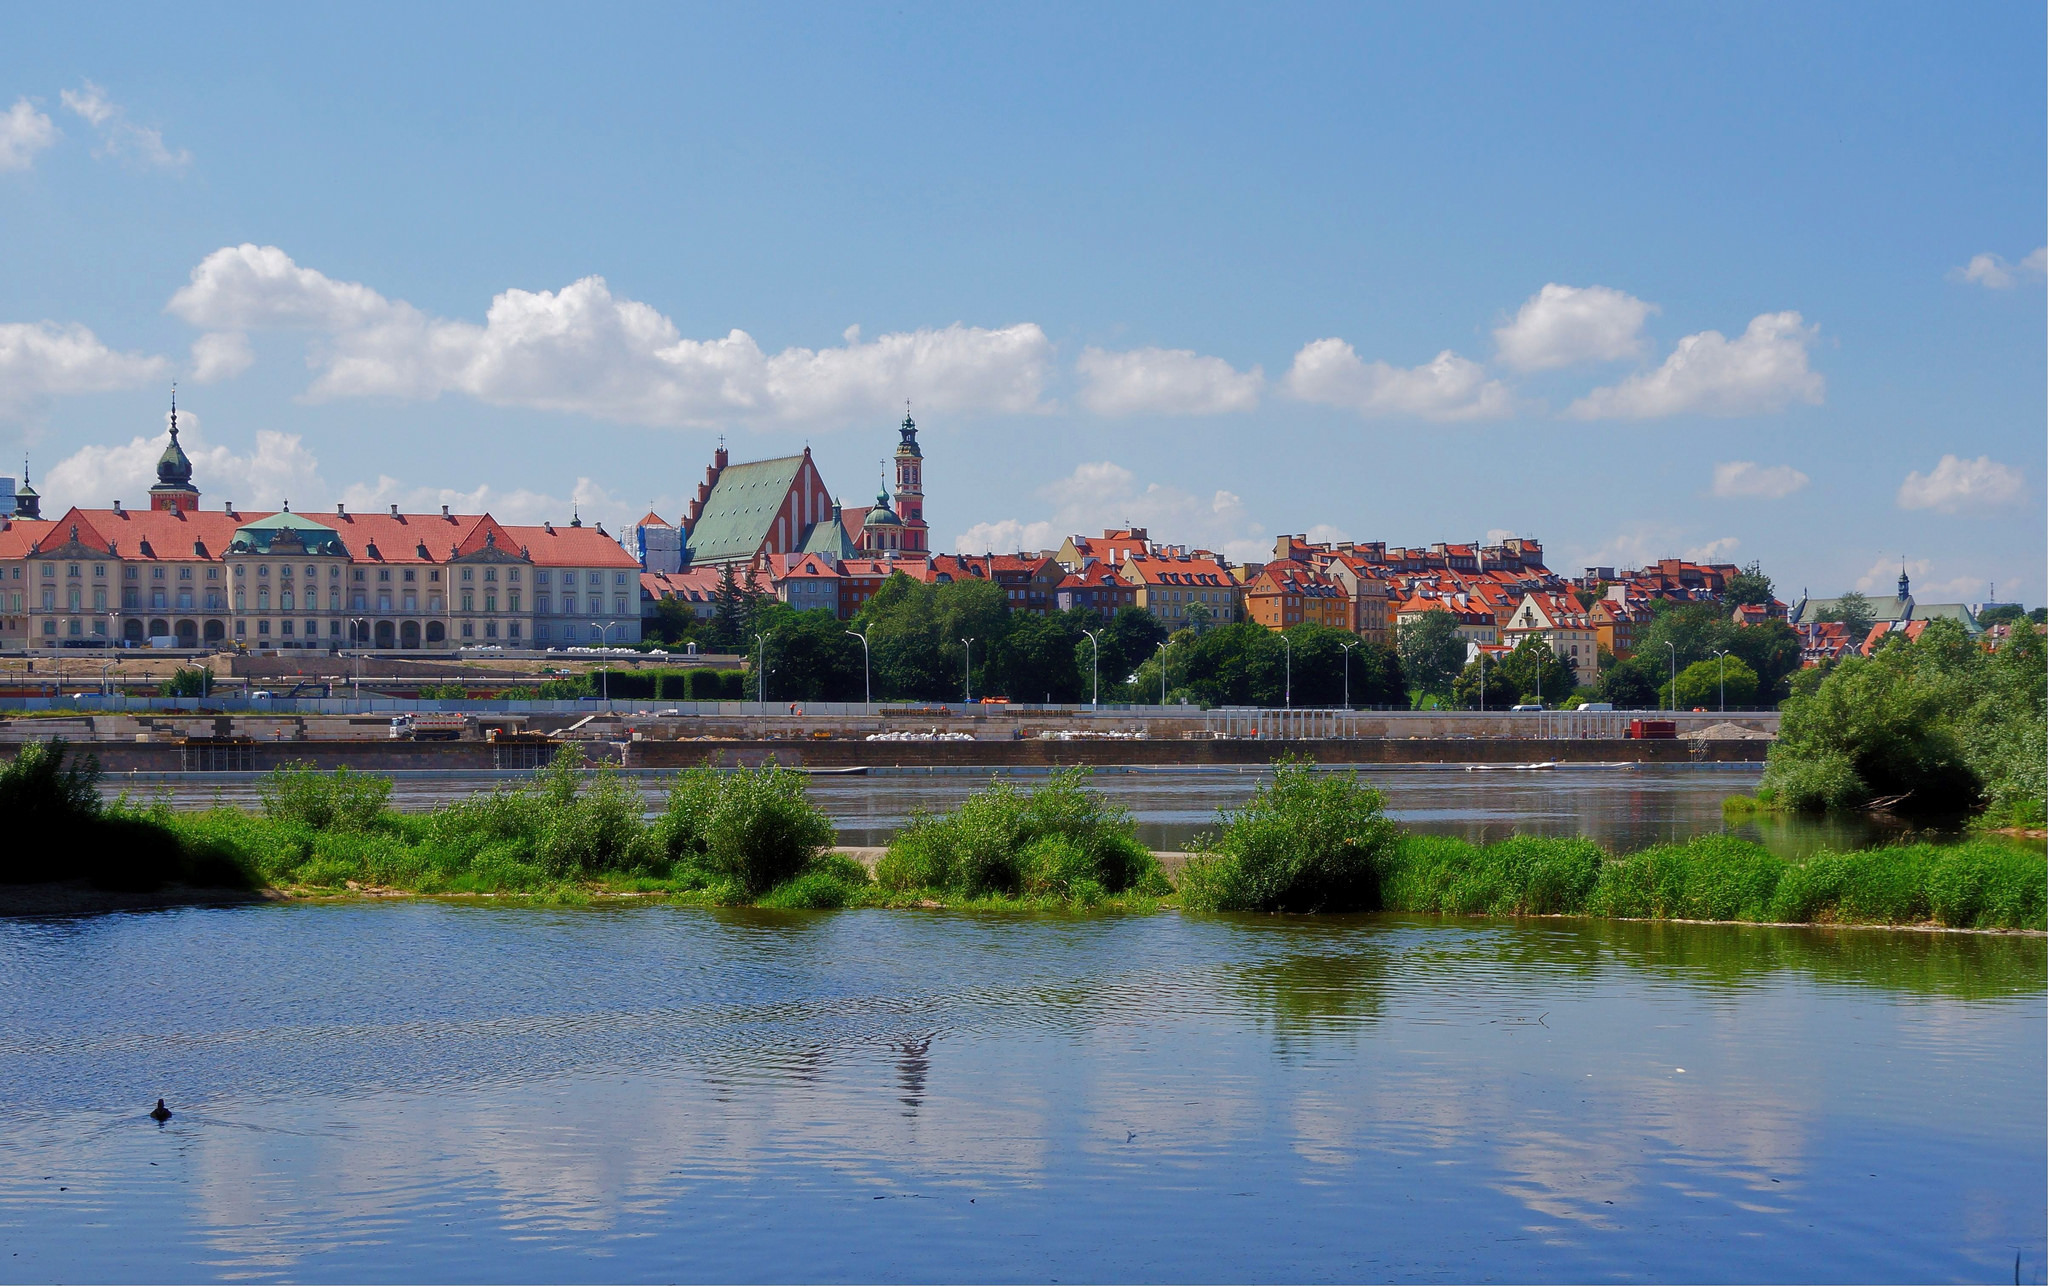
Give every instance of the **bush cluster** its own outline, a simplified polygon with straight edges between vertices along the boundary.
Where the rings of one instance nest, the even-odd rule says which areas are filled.
[[[1194,909],[1315,912],[1375,909],[1382,871],[1397,841],[1398,830],[1384,815],[1384,798],[1352,773],[1318,773],[1310,762],[1289,759],[1276,763],[1274,779],[1258,788],[1240,811],[1224,813],[1221,835],[1203,840],[1181,874],[1180,891],[1184,904]]]
[[[1129,812],[1089,788],[1087,768],[1057,770],[1036,790],[1022,791],[1001,779],[966,799],[956,811],[945,815],[917,814],[896,838],[876,868],[877,885],[895,893],[925,892],[971,899],[1009,898],[1087,906],[1124,893],[1152,897],[1170,892],[1153,856],[1137,839]]]
[[[1197,910],[1276,911],[1384,910],[1459,915],[1569,914],[1621,918],[1808,923],[1909,924],[1931,922],[1958,928],[2048,929],[2048,862],[2040,855],[1994,839],[1947,846],[1912,844],[1786,862],[1759,845],[1729,836],[1704,836],[1614,858],[1587,839],[1520,836],[1482,846],[1453,838],[1399,833],[1382,815],[1379,795],[1348,774],[1315,776],[1305,764],[1287,764],[1240,812],[1225,815],[1223,832],[1190,862],[1179,883],[1184,905]]]
[[[247,887],[251,880],[245,867],[211,852],[187,848],[164,824],[160,814],[103,805],[99,791],[101,770],[95,755],[74,756],[62,739],[24,744],[0,773],[0,816],[9,820],[9,840],[0,850],[0,884],[22,884],[82,880],[106,889],[150,890],[171,882],[221,887]]]

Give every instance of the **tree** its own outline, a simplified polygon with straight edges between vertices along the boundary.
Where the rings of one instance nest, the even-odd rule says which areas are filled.
[[[1819,613],[1816,619],[1822,622],[1841,622],[1845,627],[1845,631],[1853,642],[1860,643],[1875,624],[1875,613],[1867,598],[1859,592],[1851,591],[1837,599],[1835,604]]]
[[[768,634],[764,661],[771,673],[768,688],[770,698],[778,702],[863,701],[864,692],[860,641],[847,636],[834,613],[820,609],[799,612],[778,601],[770,600],[758,606],[753,619],[758,631]],[[750,674],[749,696],[759,691]]]
[[[207,695],[211,686],[211,672],[202,668],[180,667],[173,674],[159,689],[159,695],[167,697],[202,697]]]
[[[2019,604],[2002,604],[1987,608],[1982,612],[1976,614],[1979,624],[1987,628],[1997,624],[2008,623],[2015,623],[2025,618],[2025,609]]]
[[[1598,699],[1612,704],[1618,709],[1649,709],[1657,707],[1659,683],[1648,671],[1643,653],[1615,663],[1601,674],[1598,686]]]
[[[1117,689],[1119,695],[1113,699],[1125,701],[1133,700],[1128,680],[1155,652],[1159,644],[1166,641],[1169,633],[1152,614],[1136,606],[1125,606],[1118,611],[1103,630],[1100,639],[1100,673],[1105,694]]]
[[[1524,703],[1539,703],[1554,707],[1559,705],[1574,691],[1576,684],[1575,672],[1569,662],[1555,653],[1540,635],[1529,634],[1522,638],[1511,653],[1500,661],[1499,674],[1503,684],[1512,684]],[[1494,681],[1489,675],[1489,685]]]
[[[1730,605],[1754,605],[1767,606],[1775,599],[1772,579],[1763,573],[1760,562],[1753,562],[1729,579],[1724,592],[1724,602]]]
[[[1717,657],[1692,663],[1678,674],[1675,700],[1668,681],[1659,691],[1660,707],[1675,710],[1703,709],[1711,711],[1723,708],[1724,680],[1726,708],[1740,709],[1755,705],[1758,689],[1758,675],[1739,657],[1731,655],[1724,659]]]
[[[1399,633],[1399,656],[1406,679],[1423,692],[1436,695],[1448,695],[1465,662],[1466,644],[1457,634],[1457,621],[1447,610],[1434,610],[1423,613],[1417,620],[1401,625]]]
[[[1086,700],[1090,694],[1086,639],[1081,637],[1076,623],[1066,615],[1018,615],[1013,616],[1006,638],[991,658],[991,689],[1018,702],[1076,702]]]
[[[708,641],[707,622],[700,621],[687,600],[674,597],[668,597],[655,600],[655,614],[645,627],[645,633],[665,644],[682,644],[695,641],[702,645]]]
[[[1482,655],[1469,662],[1455,681],[1452,694],[1453,704],[1462,709],[1506,710],[1521,701],[1521,694],[1511,678],[1502,676],[1500,660],[1488,655]]]
[[[710,644],[721,652],[738,652],[744,649],[751,637],[747,626],[752,614],[747,592],[739,583],[734,564],[729,563],[722,567],[715,611],[708,633]]]

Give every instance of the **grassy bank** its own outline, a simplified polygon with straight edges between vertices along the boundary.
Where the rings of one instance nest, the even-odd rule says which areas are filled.
[[[1998,840],[1978,840],[1951,846],[1915,844],[1787,861],[1754,844],[1727,836],[1708,836],[1616,857],[1587,840],[1517,837],[1483,847],[1452,838],[1406,834],[1385,818],[1381,796],[1352,775],[1314,773],[1307,764],[1289,763],[1236,813],[1225,814],[1220,831],[1180,874],[1180,900],[1190,909],[1306,912],[1391,910],[1457,915],[1579,915],[1620,918],[1901,925],[1930,923],[1957,928],[2048,929],[2048,859]]]
[[[689,903],[798,909],[938,905],[976,909],[1147,911],[1175,902],[1192,911],[1332,912],[1386,910],[1455,915],[1576,915],[1617,918],[2048,929],[2048,859],[1999,840],[1907,845],[1788,862],[1734,837],[1709,836],[1617,857],[1586,840],[1518,837],[1487,846],[1406,832],[1385,817],[1382,797],[1352,774],[1316,772],[1309,763],[1287,762],[1192,855],[1174,886],[1138,839],[1130,814],[1090,787],[1086,769],[1065,770],[1028,791],[997,780],[948,814],[917,814],[870,873],[857,861],[831,853],[832,823],[807,797],[803,775],[779,768],[685,771],[674,778],[662,811],[647,819],[639,792],[605,767],[588,773],[572,747],[525,783],[414,815],[390,808],[388,779],[344,770],[277,769],[262,783],[260,811],[221,807],[197,813],[99,800],[97,766],[56,742],[26,747],[0,774],[0,814],[13,819],[19,841],[0,852],[0,885],[83,881],[98,889],[135,891],[178,885],[317,895],[382,890],[428,895],[488,895],[570,903],[623,894]]]

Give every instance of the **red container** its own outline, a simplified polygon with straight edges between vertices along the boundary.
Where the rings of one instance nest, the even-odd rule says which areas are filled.
[[[1629,722],[1628,739],[1677,739],[1676,721],[1633,719]]]

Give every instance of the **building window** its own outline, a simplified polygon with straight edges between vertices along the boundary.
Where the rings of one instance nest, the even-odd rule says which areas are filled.
[[[464,591],[461,595],[461,611],[468,612],[474,610],[474,593],[471,591]]]
[[[281,622],[281,634],[286,637],[292,637],[295,633],[295,623],[288,619]]]
[[[473,582],[474,578],[474,569],[470,568],[463,568],[461,578],[463,582]]]
[[[496,568],[485,569],[484,578],[485,582],[494,582],[498,579]]]
[[[243,620],[237,620],[235,624],[235,634],[238,638],[247,636],[247,622]]]
[[[461,636],[465,638],[474,638],[474,625],[470,622],[464,622],[461,627]]]
[[[538,570],[536,573],[536,585],[546,585],[550,583],[550,572],[546,570]]]
[[[54,636],[57,632],[57,622],[53,619],[45,619],[43,622],[43,633],[48,636]]]
[[[521,610],[521,595],[519,591],[514,590],[509,593],[508,598],[508,611],[517,612]]]
[[[485,628],[485,637],[490,638],[498,638],[498,625],[495,621],[486,623]]]
[[[544,615],[551,613],[550,599],[548,595],[542,594],[536,596],[535,607],[536,613]]]
[[[46,579],[54,578],[56,573],[54,564],[46,564],[42,564],[42,576]]]
[[[262,620],[258,622],[258,632],[259,636],[268,636],[270,632],[270,622],[267,620]]]
[[[403,570],[402,576],[402,580],[409,583],[416,581],[416,573],[415,569],[408,568]]]
[[[549,638],[549,626],[543,623],[536,625],[534,636],[536,640],[545,640]]]

